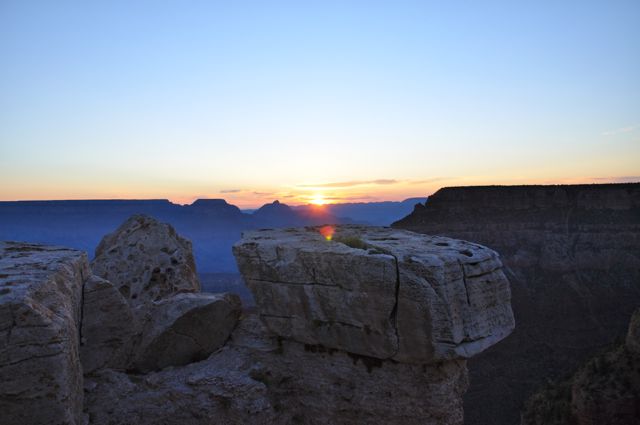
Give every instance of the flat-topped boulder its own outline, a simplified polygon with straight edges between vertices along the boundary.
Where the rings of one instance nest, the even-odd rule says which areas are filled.
[[[66,248],[14,242],[0,242],[0,342],[0,407],[0,422],[5,425],[16,424],[70,424],[83,423],[82,417],[83,387],[82,368],[78,356],[80,319],[83,282],[90,274],[86,253]]]
[[[133,215],[116,230],[103,238],[96,250],[96,255],[91,265],[94,274],[106,279],[115,285],[132,307],[165,298],[181,292],[199,292],[201,287],[196,271],[191,242],[177,234],[172,226],[145,215]]]
[[[497,253],[485,247],[463,241],[386,228],[346,225],[289,229],[270,229],[244,233],[242,240],[232,247],[240,270],[253,293],[262,319],[269,330],[279,336],[307,344],[342,350],[361,355],[410,363],[426,363],[471,357],[507,336],[515,328],[510,303],[510,289]]]

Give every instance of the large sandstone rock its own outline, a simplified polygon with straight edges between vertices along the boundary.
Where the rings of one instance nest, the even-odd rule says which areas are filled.
[[[204,359],[214,351],[223,346],[234,328],[241,313],[241,303],[239,297],[234,294],[201,294],[183,293],[170,298],[156,302],[145,311],[145,322],[142,326],[141,340],[136,349],[133,368],[143,372],[160,369],[169,366],[179,366]]]
[[[112,282],[133,307],[170,296],[180,292],[200,292],[200,286],[190,242],[177,234],[171,225],[159,222],[149,216],[135,215],[130,218],[114,232],[104,237],[97,248],[95,258],[91,265],[93,273]]]
[[[394,229],[357,226],[336,226],[332,240],[325,237],[317,227],[249,232],[233,248],[241,272],[254,295],[262,318],[269,329],[277,335],[307,344],[319,345],[361,355],[412,363],[425,363],[471,357],[508,335],[514,326],[509,287],[496,252],[475,244],[439,237],[431,237]]]
[[[80,352],[84,374],[103,368],[126,369],[129,362],[134,341],[134,336],[140,331],[137,325],[137,319],[133,314],[128,303],[111,282],[94,275],[87,280],[84,286],[82,333],[82,341]]]
[[[0,421],[3,425],[44,424],[83,424],[82,414],[83,388],[82,369],[78,354],[82,291],[83,282],[90,274],[86,254],[71,249],[13,242],[0,242],[0,342],[0,407]]]

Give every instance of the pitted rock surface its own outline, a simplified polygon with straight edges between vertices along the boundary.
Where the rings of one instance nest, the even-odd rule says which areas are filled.
[[[122,224],[115,232],[105,236],[96,249],[96,255],[91,265],[94,274],[108,280],[114,284],[133,307],[168,297],[180,292],[199,292],[201,287],[196,271],[191,242],[178,235],[172,226],[145,215],[135,215]]]
[[[4,425],[82,423],[83,384],[82,369],[78,355],[82,292],[83,281],[90,275],[86,253],[71,249],[16,242],[0,242],[0,342],[0,422]]]

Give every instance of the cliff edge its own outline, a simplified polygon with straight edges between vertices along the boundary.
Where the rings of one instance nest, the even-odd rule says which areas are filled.
[[[589,357],[625,333],[629,317],[640,301],[640,183],[625,184],[536,186],[499,186],[443,188],[429,198],[425,205],[418,205],[410,215],[395,223],[393,227],[429,234],[459,238],[483,244],[499,252],[511,283],[513,308],[518,327],[508,339],[469,361],[470,387],[465,397],[465,423],[472,425],[489,423],[511,425],[518,423],[524,400],[549,379],[555,379],[573,370]]]

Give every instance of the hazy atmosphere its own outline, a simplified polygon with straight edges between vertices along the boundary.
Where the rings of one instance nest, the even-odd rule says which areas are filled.
[[[0,0],[0,425],[640,425],[640,0],[554,1],[399,1]]]
[[[640,9],[638,1],[540,2],[364,2],[190,2],[122,1],[94,2],[1,1],[0,9],[0,200],[39,199],[164,198],[186,204],[197,198],[224,198],[240,207],[256,207],[277,198],[294,205],[324,198],[327,202],[393,200],[429,195],[439,187],[457,185],[633,181],[640,175]]]

